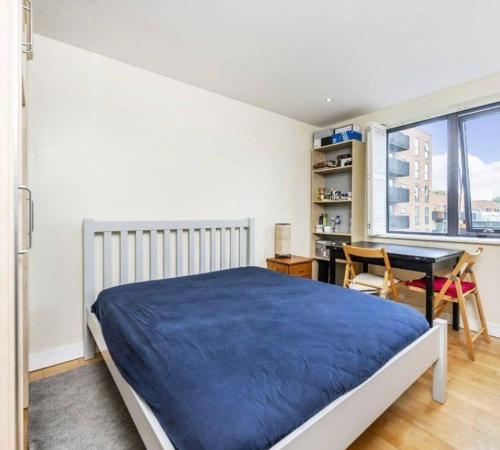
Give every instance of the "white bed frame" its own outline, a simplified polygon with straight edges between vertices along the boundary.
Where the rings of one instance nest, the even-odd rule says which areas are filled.
[[[129,282],[214,271],[224,268],[254,265],[254,219],[240,220],[144,222],[98,222],[91,220],[84,220],[84,346],[86,359],[94,357],[96,344],[102,355],[147,449],[175,449],[150,408],[121,376],[107,349],[98,318],[89,310],[100,289]],[[326,450],[346,448],[418,378],[429,368],[433,367],[432,398],[444,404],[446,396],[447,364],[447,325],[445,321],[437,319],[431,329],[396,355],[379,370],[362,384],[337,399],[276,444],[271,449],[304,450]],[[135,278],[129,279],[129,272],[135,272]],[[129,253],[134,253],[133,262],[129,257]],[[162,265],[161,277],[158,269]]]

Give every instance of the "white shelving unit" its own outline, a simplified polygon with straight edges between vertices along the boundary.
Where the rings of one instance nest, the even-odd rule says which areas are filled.
[[[317,148],[312,150],[311,161],[311,255],[317,261],[314,265],[313,276],[318,279],[318,273],[323,275],[319,278],[324,279],[324,274],[328,269],[328,258],[316,257],[315,252],[316,241],[320,239],[336,242],[349,242],[363,239],[365,222],[365,144],[359,141],[352,140]],[[326,213],[334,219],[338,214],[341,219],[340,230],[336,232],[316,232],[316,226],[319,222],[320,215]],[[313,170],[315,164],[322,161],[335,159],[339,154],[350,154],[352,158],[352,165],[344,167],[335,167]],[[319,200],[318,196],[319,188],[327,188],[344,192],[352,191],[352,198],[348,200]],[[342,270],[336,272],[342,273]]]

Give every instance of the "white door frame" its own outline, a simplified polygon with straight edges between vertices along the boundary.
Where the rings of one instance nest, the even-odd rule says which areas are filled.
[[[20,145],[21,83],[21,6],[19,0],[0,0],[0,96],[1,100],[0,105],[0,448],[8,450],[19,448],[22,444],[22,410],[19,406],[20,396],[19,392],[17,366],[18,351],[17,347],[16,274],[16,224],[17,182],[17,157]]]

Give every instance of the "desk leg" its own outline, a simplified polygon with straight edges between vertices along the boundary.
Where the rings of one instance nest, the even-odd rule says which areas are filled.
[[[460,316],[459,307],[458,303],[452,303],[452,326],[453,330],[458,331],[459,329]]]
[[[431,264],[426,273],[426,318],[431,328],[433,326],[434,306],[434,291],[433,287],[434,283],[433,267]]]
[[[336,260],[334,256],[331,256],[330,261],[330,266],[329,271],[330,275],[329,278],[329,282],[332,284],[336,284]]]
[[[460,315],[459,304],[454,302],[453,304],[452,302],[452,326],[453,330],[458,331],[459,329]],[[460,258],[457,258],[456,263],[457,264],[459,259]]]

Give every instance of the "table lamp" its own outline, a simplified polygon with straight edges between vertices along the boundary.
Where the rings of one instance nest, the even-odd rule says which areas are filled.
[[[289,258],[291,255],[291,223],[275,223],[275,258]]]

